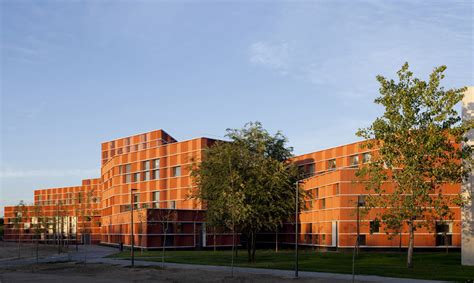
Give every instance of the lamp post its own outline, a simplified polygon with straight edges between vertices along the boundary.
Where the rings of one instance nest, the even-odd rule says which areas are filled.
[[[357,204],[357,219],[356,226],[357,234],[356,241],[353,253],[352,266],[352,282],[355,282],[355,259],[356,253],[359,254],[360,236],[360,207],[365,205],[365,197],[362,195],[358,195]]]
[[[134,197],[133,192],[136,191],[137,191],[137,189],[131,188],[130,195],[131,213],[131,252],[131,266],[134,267],[134,240],[133,225],[134,221],[133,221],[134,203]]]

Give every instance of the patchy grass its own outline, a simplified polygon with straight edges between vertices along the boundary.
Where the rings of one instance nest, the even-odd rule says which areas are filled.
[[[419,252],[414,254],[414,269],[406,269],[406,253],[361,252],[356,261],[356,273],[361,274],[409,278],[474,282],[474,267],[461,266],[461,252],[452,252],[448,254],[440,252]],[[319,252],[308,250],[302,250],[299,255],[299,266],[301,271],[310,271],[340,273],[352,273],[352,253],[326,252]],[[290,270],[294,268],[294,253],[290,250],[284,250],[277,253],[270,250],[257,250],[256,263],[247,263],[246,251],[240,250],[235,260],[235,266],[258,268],[283,269]],[[229,266],[231,261],[231,251],[209,251],[166,251],[165,262],[193,264]],[[136,260],[141,260],[161,262],[161,251],[145,251],[141,254],[138,250],[135,254]],[[109,256],[115,258],[130,259],[130,252],[126,251]]]

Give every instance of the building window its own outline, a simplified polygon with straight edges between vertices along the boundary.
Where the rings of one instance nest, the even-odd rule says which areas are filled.
[[[442,233],[452,233],[452,223],[448,222],[437,221],[436,224],[436,232],[437,234]]]
[[[110,148],[113,149],[115,148],[115,141],[111,141],[110,144]]]
[[[176,209],[176,201],[172,200],[174,201],[170,201],[169,204],[169,208],[172,209]]]
[[[315,164],[313,163],[309,164],[307,166],[307,171],[306,173],[307,177],[313,176],[315,172]]]
[[[131,183],[131,174],[128,174],[124,176],[124,183]]]
[[[152,196],[153,206],[155,208],[159,208],[160,194],[160,192],[158,191],[154,191],[156,192],[152,192]]]
[[[366,244],[366,235],[359,235],[359,239],[358,242],[360,246],[365,246]]]
[[[157,170],[153,170],[152,173],[152,179],[159,179],[160,175],[160,171],[158,168]]]
[[[335,185],[335,193],[337,196],[340,192],[340,185],[341,184],[337,183]]]
[[[131,171],[131,164],[126,164],[125,167],[125,173],[130,173]]]
[[[134,194],[133,197],[133,204],[135,209],[138,209],[139,201],[139,194]]]
[[[130,145],[130,137],[129,137],[125,139],[125,145],[128,145],[126,146]]]
[[[336,168],[336,159],[330,159],[332,160],[328,160],[328,170],[335,170]]]
[[[322,234],[322,241],[324,245],[326,239],[326,235],[324,234]]]
[[[175,166],[177,167],[173,167],[172,170],[172,177],[182,176],[181,175],[181,167],[179,166]]]
[[[149,170],[150,168],[150,161],[143,161],[142,171],[143,170]]]
[[[350,161],[349,163],[350,167],[357,167],[359,163],[359,156],[357,155],[352,155],[354,156],[350,156]]]
[[[133,176],[133,182],[139,182],[140,178],[140,173],[134,173]]]
[[[147,181],[150,180],[150,171],[146,171],[145,173],[144,171],[143,177],[143,181]]]
[[[370,222],[370,233],[379,233],[380,231],[380,223],[378,219],[375,220],[371,221]]]
[[[321,202],[321,208],[324,209],[326,208],[326,199],[322,199]]]
[[[316,199],[319,198],[319,188],[315,188],[314,191],[314,196]]]
[[[154,159],[152,162],[153,168],[156,169],[160,167],[160,159]]]
[[[440,234],[442,235],[436,235],[436,246],[451,246],[452,244],[452,235],[444,234]]]
[[[122,174],[123,172],[123,168],[124,170],[123,165],[119,165],[119,174]]]
[[[372,157],[370,153],[363,153],[363,163],[367,163],[370,162]]]

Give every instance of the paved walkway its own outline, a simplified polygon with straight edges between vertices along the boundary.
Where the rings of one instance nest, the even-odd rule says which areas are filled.
[[[68,254],[62,254],[39,259],[39,263],[46,263],[72,261],[83,262],[87,255],[87,263],[99,263],[123,266],[130,266],[130,261],[120,259],[106,258],[106,256],[116,253],[118,250],[114,248],[102,246],[89,246],[80,248],[78,252],[74,250]],[[239,267],[234,267],[234,274],[242,273],[264,275],[270,275],[287,278],[294,278],[294,271],[285,270]],[[356,282],[399,282],[403,283],[428,282],[443,282],[441,281],[435,281],[399,278],[385,277],[370,275],[355,275]],[[164,263],[165,268],[182,269],[189,269],[207,271],[218,271],[231,273],[232,269],[228,266],[197,265],[192,264]],[[299,271],[299,277],[304,278],[324,279],[331,280],[352,281],[352,275],[346,274]],[[36,259],[30,258],[28,259],[21,259],[4,261],[0,261],[0,268],[5,267],[32,264],[36,263]],[[161,266],[161,262],[155,262],[135,260],[135,266]]]

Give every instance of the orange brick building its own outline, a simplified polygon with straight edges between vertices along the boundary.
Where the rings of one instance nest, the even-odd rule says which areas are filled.
[[[348,248],[354,246],[357,236],[357,205],[358,197],[366,195],[367,191],[362,183],[358,182],[355,174],[358,167],[365,163],[369,162],[374,152],[361,147],[362,141],[350,144],[336,147],[294,157],[293,160],[305,174],[305,178],[301,187],[309,193],[306,202],[306,209],[299,215],[300,227],[300,235],[299,240],[302,245],[338,248]],[[460,247],[461,239],[461,216],[460,207],[451,207],[455,214],[455,220],[446,224],[438,223],[431,232],[425,228],[415,231],[415,247],[422,248],[444,246]],[[360,222],[360,239],[362,247],[377,247],[381,248],[404,247],[408,246],[408,228],[403,226],[401,235],[396,235],[390,239],[383,228],[383,223],[377,224],[374,220],[376,216],[376,211],[372,211],[367,215],[361,215]],[[447,184],[443,189],[445,194],[458,194],[461,189],[461,184]],[[388,193],[393,184],[385,183]],[[283,230],[290,234],[292,229],[287,228]],[[288,233],[287,237],[294,241],[294,237]]]
[[[63,238],[113,245],[129,245],[131,241],[131,204],[133,203],[133,223],[134,242],[137,247],[154,248],[165,246],[171,248],[197,248],[211,246],[230,246],[232,237],[227,233],[213,233],[205,226],[205,212],[198,201],[189,197],[195,188],[190,177],[190,168],[193,162],[199,162],[205,149],[217,141],[206,137],[179,142],[162,130],[158,130],[102,143],[102,160],[100,178],[83,181],[82,186],[36,190],[34,205],[25,207],[26,212],[19,221],[14,206],[5,207],[5,239],[14,241],[19,239],[26,240],[35,238],[33,228],[39,220],[34,215],[34,208],[40,206],[48,221],[48,229],[40,239],[54,238],[57,233]],[[297,156],[292,159],[304,173],[305,181],[300,186],[308,192],[306,209],[299,214],[300,227],[298,240],[301,245],[331,248],[346,248],[354,246],[357,233],[356,203],[358,196],[367,193],[362,184],[356,182],[355,173],[357,167],[370,160],[372,152],[362,149],[359,142]],[[415,247],[460,246],[460,207],[452,207],[457,216],[453,222],[435,227],[435,231],[417,230],[415,236]],[[408,245],[408,235],[402,232],[401,236],[390,239],[381,227],[373,227],[374,213],[361,217],[360,224],[361,246],[388,248]],[[258,238],[262,241],[286,244],[294,242],[294,225],[286,224],[279,232],[261,233]],[[460,184],[445,187],[447,193],[459,193]],[[447,233],[448,237],[440,237],[442,232]]]

